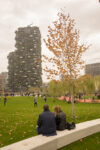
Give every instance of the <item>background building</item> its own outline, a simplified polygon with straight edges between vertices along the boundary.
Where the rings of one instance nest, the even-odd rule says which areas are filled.
[[[10,53],[8,57],[8,65],[9,63],[8,70],[8,85],[11,90],[11,91],[15,92],[16,91],[25,91],[30,87],[40,87],[42,84],[42,76],[41,59],[41,35],[38,27],[34,26],[35,27],[27,26],[29,27],[20,28],[15,32],[16,36],[15,37],[16,43],[15,45],[16,49],[15,51]]]
[[[7,85],[8,73],[7,72],[3,72],[1,73],[0,74],[0,94],[4,94],[5,93],[7,89]]]
[[[95,76],[100,75],[100,63],[94,63],[92,64],[87,64],[85,68],[85,74],[90,74],[91,76]]]

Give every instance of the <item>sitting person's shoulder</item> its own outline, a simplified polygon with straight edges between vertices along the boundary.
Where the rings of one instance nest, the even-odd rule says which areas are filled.
[[[54,113],[50,111],[48,111],[48,114],[53,115],[54,115]]]
[[[52,113],[51,111],[50,113],[54,115],[53,111]]]
[[[62,116],[66,116],[66,115],[62,110],[58,115]]]

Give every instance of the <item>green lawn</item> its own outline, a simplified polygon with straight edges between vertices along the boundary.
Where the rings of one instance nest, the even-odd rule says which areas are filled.
[[[37,122],[38,116],[42,111],[42,109],[44,102],[42,98],[38,99],[38,107],[34,107],[33,101],[33,97],[9,97],[6,106],[3,105],[3,97],[0,101],[0,147],[4,146],[29,137],[37,135],[36,130],[35,130]],[[61,106],[63,111],[66,113],[68,122],[75,121],[75,123],[77,123],[89,120],[100,118],[100,104],[80,104],[82,103],[75,104],[75,108],[76,118],[74,121],[72,118],[71,104],[68,104],[65,102],[57,100],[54,102],[52,98],[48,98],[47,103],[50,107],[50,109],[52,112],[55,105],[59,105]],[[98,147],[100,147],[100,133],[98,133],[96,134],[86,138],[81,141],[78,141],[69,145],[62,149],[60,150],[95,150],[95,149],[91,149],[94,147],[93,146],[98,150],[99,150]],[[89,145],[94,145],[92,146],[90,146],[90,149],[89,149]]]

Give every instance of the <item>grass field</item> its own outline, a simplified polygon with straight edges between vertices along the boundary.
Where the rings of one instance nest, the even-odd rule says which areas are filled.
[[[35,130],[37,122],[38,116],[42,111],[42,109],[44,102],[42,98],[39,98],[38,101],[38,106],[36,107],[34,107],[33,101],[33,97],[8,97],[7,104],[5,107],[3,103],[3,97],[0,101],[0,147],[28,138],[33,136],[37,135],[36,130]],[[53,98],[48,98],[47,103],[50,107],[50,110],[53,111],[54,106],[59,105],[61,106],[62,110],[66,113],[68,122],[75,121],[75,123],[83,122],[89,120],[100,118],[100,104],[80,104],[82,103],[75,104],[75,108],[76,118],[74,121],[72,118],[71,104],[68,104],[65,102],[57,100],[53,101]],[[62,150],[98,150],[100,149],[100,133],[98,133],[96,134],[91,136],[84,139],[71,144],[61,149]],[[93,149],[93,145],[96,148],[94,149]]]

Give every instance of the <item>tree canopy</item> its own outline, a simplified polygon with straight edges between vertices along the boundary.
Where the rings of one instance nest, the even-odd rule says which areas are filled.
[[[46,66],[44,70],[48,73],[49,78],[53,78],[56,75],[63,75],[70,79],[75,78],[79,75],[80,69],[82,69],[83,65],[82,54],[87,50],[89,46],[87,46],[84,44],[80,44],[80,39],[79,32],[80,31],[75,28],[75,20],[73,19],[71,19],[70,15],[63,14],[65,13],[63,12],[59,12],[58,15],[58,20],[53,22],[52,26],[48,26],[48,34],[46,39],[44,39],[44,41],[48,49],[53,53],[53,57],[51,58],[47,57],[49,56],[44,56],[45,61],[46,61],[52,64],[53,67],[51,68],[47,66]]]
[[[62,75],[67,78],[70,82],[70,92],[72,104],[72,114],[74,118],[75,116],[74,109],[73,90],[73,79],[77,78],[79,76],[80,72],[80,71],[83,67],[84,60],[83,62],[82,58],[82,54],[90,47],[83,44],[80,43],[79,29],[78,31],[75,27],[75,20],[70,17],[70,15],[66,15],[63,10],[58,13],[58,20],[54,21],[51,26],[48,26],[48,34],[46,39],[44,39],[44,41],[49,51],[53,53],[53,57],[44,56],[44,61],[45,61],[52,64],[53,65],[46,66],[45,69],[44,69],[47,74],[48,78],[52,78],[50,79],[56,78],[57,74],[58,76]]]

